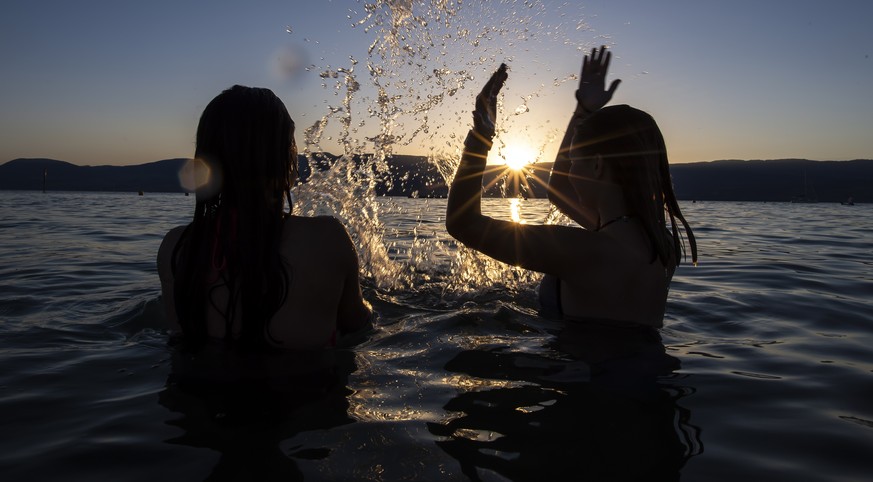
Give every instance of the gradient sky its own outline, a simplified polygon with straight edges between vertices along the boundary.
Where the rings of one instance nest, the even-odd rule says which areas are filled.
[[[652,113],[664,132],[672,162],[800,157],[821,160],[873,158],[873,1],[630,0],[562,1],[491,1],[405,0],[383,1],[368,19],[365,3],[353,0],[167,1],[61,1],[5,0],[0,23],[0,163],[19,157],[49,157],[84,165],[133,164],[193,155],[196,123],[207,102],[233,83],[269,87],[284,100],[298,127],[297,141],[304,144],[304,130],[325,118],[328,127],[311,147],[342,153],[340,113],[348,84],[337,68],[350,69],[360,89],[352,95],[348,149],[372,153],[376,136],[389,118],[395,153],[453,155],[469,125],[475,93],[502,60],[511,66],[503,104],[502,141],[550,161],[574,105],[573,93],[583,50],[605,42],[614,51],[612,78],[623,79],[613,103],[627,103]],[[390,101],[380,106],[377,83]],[[438,11],[437,4],[448,4],[458,11]],[[402,15],[402,5],[411,6],[413,18]],[[279,69],[281,58],[292,65]]]

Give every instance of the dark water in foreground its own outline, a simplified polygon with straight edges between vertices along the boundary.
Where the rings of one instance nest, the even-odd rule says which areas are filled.
[[[873,471],[873,247],[873,211],[869,206],[709,203],[683,205],[700,239],[701,266],[679,268],[660,339],[572,324],[538,316],[534,278],[509,270],[467,276],[466,285],[458,284],[458,258],[440,223],[444,201],[384,200],[382,242],[390,246],[390,258],[418,274],[396,288],[367,279],[365,293],[381,314],[376,329],[356,346],[318,356],[293,355],[270,363],[291,368],[270,385],[198,386],[174,382],[190,363],[167,345],[153,257],[164,231],[188,219],[194,199],[171,195],[0,192],[0,474],[1,480],[198,480],[213,477],[336,480],[524,480],[529,479],[734,481],[739,480],[834,481],[869,480]],[[521,202],[521,216],[543,220],[547,207],[542,201]],[[492,200],[486,206],[493,214],[510,217],[510,201]]]

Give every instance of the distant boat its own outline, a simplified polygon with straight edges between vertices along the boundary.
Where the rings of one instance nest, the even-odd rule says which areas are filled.
[[[818,203],[814,188],[811,187],[808,182],[806,170],[804,168],[804,190],[803,195],[797,196],[790,201],[793,203]]]
[[[853,196],[849,196],[846,201],[842,202],[841,201],[841,205],[852,206],[854,206]]]

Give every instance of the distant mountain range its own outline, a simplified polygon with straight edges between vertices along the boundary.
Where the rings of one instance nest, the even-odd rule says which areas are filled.
[[[784,202],[802,198],[822,202],[840,202],[852,197],[856,203],[873,203],[873,160],[833,161],[814,161],[798,159],[777,160],[727,160],[670,165],[677,197],[682,200],[751,201]],[[80,166],[53,159],[15,159],[0,165],[0,190],[42,190],[44,177],[46,190],[53,191],[183,192],[177,175],[186,159],[170,159],[132,166]],[[390,174],[382,178],[377,187],[377,195],[416,197],[445,197],[448,189],[438,169],[421,156],[395,155],[387,160]],[[503,191],[503,183],[491,183],[502,172],[495,170],[486,175],[485,185],[494,184],[485,194],[492,197],[509,196],[545,197],[550,163],[536,163],[530,171],[528,185],[513,182],[510,175]],[[300,179],[305,182],[314,168],[320,170],[329,169],[339,158],[327,152],[314,155],[315,163],[312,167],[304,156],[300,157]]]

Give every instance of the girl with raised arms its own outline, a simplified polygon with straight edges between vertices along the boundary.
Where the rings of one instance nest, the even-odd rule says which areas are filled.
[[[603,46],[584,58],[579,87],[575,94],[577,103],[549,178],[549,199],[560,211],[581,226],[529,225],[493,219],[481,213],[482,175],[495,131],[497,96],[508,76],[505,63],[494,73],[476,99],[473,130],[467,135],[464,151],[449,192],[446,225],[449,233],[463,244],[500,261],[546,274],[540,287],[541,303],[571,319],[596,320],[617,326],[658,328],[662,326],[670,280],[684,253],[677,220],[683,226],[694,263],[697,259],[696,241],[675,200],[663,137],[651,115],[625,105],[605,107],[621,81],[615,79],[607,90],[605,82],[611,55]]]

